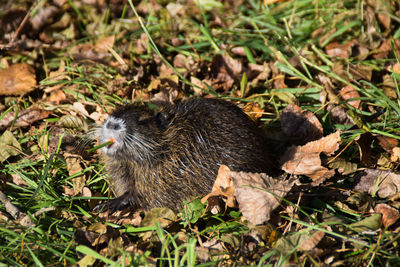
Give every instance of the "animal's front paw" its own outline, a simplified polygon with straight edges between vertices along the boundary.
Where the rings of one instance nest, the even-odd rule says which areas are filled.
[[[110,215],[111,214],[112,214],[119,210],[122,210],[129,207],[130,206],[132,206],[130,199],[129,193],[126,193],[119,197],[99,204],[94,207],[93,212],[99,213],[104,212],[108,210]]]

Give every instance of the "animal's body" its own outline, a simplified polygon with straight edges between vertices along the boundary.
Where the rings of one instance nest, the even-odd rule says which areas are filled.
[[[230,169],[236,171],[273,173],[277,170],[270,158],[266,141],[256,123],[251,120],[242,110],[231,102],[215,99],[189,99],[174,105],[166,106],[158,112],[153,112],[146,108],[132,105],[122,106],[112,113],[99,131],[99,142],[103,143],[112,140],[112,144],[102,148],[107,171],[112,181],[113,189],[117,197],[108,203],[111,212],[129,206],[146,209],[165,206],[175,210],[181,207],[183,201],[195,196],[204,195],[210,192],[221,164],[227,165]]]

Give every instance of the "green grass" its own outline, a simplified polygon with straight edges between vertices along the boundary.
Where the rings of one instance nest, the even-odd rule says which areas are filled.
[[[237,5],[215,1],[179,2],[184,6],[179,16],[172,17],[164,4],[155,4],[151,1],[128,1],[117,15],[112,6],[97,8],[68,0],[63,13],[70,16],[70,23],[63,28],[46,26],[46,35],[63,44],[59,47],[39,45],[19,51],[3,50],[3,58],[10,63],[25,62],[35,67],[38,84],[36,91],[23,96],[0,96],[0,121],[11,112],[19,112],[36,104],[52,112],[49,118],[34,123],[29,127],[18,128],[8,127],[23,149],[0,163],[1,190],[18,210],[31,219],[33,226],[22,227],[21,217],[11,217],[4,205],[0,205],[0,264],[17,266],[33,266],[87,264],[103,264],[113,266],[209,266],[234,264],[255,266],[316,265],[332,264],[376,266],[395,265],[400,263],[398,223],[388,229],[375,225],[381,220],[368,213],[378,202],[386,202],[398,209],[398,200],[379,199],[365,194],[361,197],[347,189],[356,174],[340,175],[329,185],[290,195],[282,203],[282,215],[260,227],[244,222],[238,210],[228,210],[223,214],[213,215],[196,200],[187,205],[192,210],[168,226],[159,223],[137,227],[119,224],[112,220],[105,221],[91,211],[94,201],[107,198],[111,194],[99,155],[92,148],[100,148],[85,140],[80,146],[89,154],[79,160],[81,171],[69,174],[66,154],[72,151],[56,138],[71,135],[85,139],[84,124],[93,125],[94,120],[74,110],[72,104],[79,101],[92,113],[98,106],[106,114],[119,104],[152,99],[158,90],[148,91],[150,83],[164,74],[162,64],[173,70],[167,74],[179,76],[179,89],[179,98],[196,94],[232,99],[239,103],[256,102],[263,108],[266,114],[260,121],[274,130],[279,129],[280,111],[289,104],[293,103],[318,115],[326,135],[342,128],[342,153],[339,159],[363,168],[356,140],[365,132],[399,139],[400,92],[399,88],[400,74],[387,70],[400,59],[393,42],[388,59],[374,58],[378,47],[368,49],[368,57],[352,56],[343,59],[328,55],[325,49],[332,42],[344,44],[353,39],[365,47],[376,39],[399,38],[399,22],[395,11],[368,10],[375,19],[370,22],[365,1],[294,0],[263,6],[262,1],[250,0]],[[266,62],[272,74],[265,80],[256,81],[241,72],[229,90],[215,90],[210,83],[210,66],[215,55],[229,55],[248,68],[250,63],[261,65]],[[115,35],[115,44],[104,60],[81,59],[73,52],[78,45],[95,44],[102,37]],[[362,102],[362,109],[356,109],[340,98],[337,91],[349,84],[356,88]],[[356,127],[341,124],[332,120],[328,104],[340,105],[357,123]],[[326,235],[318,248],[325,252],[299,250],[300,242],[318,231]],[[397,171],[398,163],[378,165],[378,158],[390,158],[376,141],[371,144],[375,166]],[[74,189],[77,177],[81,177],[92,196],[68,195],[65,188]],[[360,65],[371,67],[372,79],[355,79],[350,70]],[[66,96],[65,101],[55,105],[47,100],[52,88],[59,88]],[[174,57],[179,54],[190,57],[193,62],[189,69],[174,67]],[[387,31],[377,18],[379,12],[391,15],[391,29]],[[260,239],[253,249],[247,249],[249,232],[259,232]],[[340,200],[327,198],[325,194],[345,190],[350,198]],[[219,241],[219,249],[205,249],[206,257],[199,249],[207,242]],[[369,122],[364,119],[379,109],[386,109],[379,119]],[[274,82],[277,74],[284,75],[286,87],[278,87]],[[65,124],[63,116],[72,115],[78,118],[78,124]],[[59,79],[49,76],[61,66],[65,62],[65,69]],[[334,98],[322,81],[321,76],[332,81]],[[44,138],[56,141],[53,148],[46,148],[41,145]],[[30,9],[24,1],[15,1],[12,6]],[[393,89],[384,84],[385,75],[393,80]],[[121,57],[129,68],[114,65]],[[398,2],[386,0],[385,4],[399,8]],[[235,54],[234,47],[243,47],[243,54]],[[327,103],[319,102],[323,95],[331,97]],[[193,84],[191,77],[197,77],[203,84]],[[294,210],[292,216],[284,211],[289,206]],[[337,73],[338,64],[343,66],[343,73]],[[373,227],[365,232],[360,225]],[[78,236],[78,229],[88,236]],[[1,9],[0,18],[7,10]],[[376,30],[373,37],[370,26]],[[14,181],[22,178],[23,184]],[[390,98],[389,93],[398,95]]]

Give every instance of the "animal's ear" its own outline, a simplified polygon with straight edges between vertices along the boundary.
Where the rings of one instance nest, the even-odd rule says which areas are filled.
[[[171,122],[172,118],[172,116],[166,112],[160,111],[155,114],[155,118],[157,123],[158,128],[161,130],[166,130],[169,126]]]

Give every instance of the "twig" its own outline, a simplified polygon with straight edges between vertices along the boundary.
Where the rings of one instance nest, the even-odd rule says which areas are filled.
[[[16,206],[14,206],[4,193],[1,190],[0,193],[0,200],[3,204],[4,205],[6,210],[14,219],[18,220],[21,225],[25,227],[34,227],[35,225],[32,221],[29,216],[24,213],[20,212]]]

